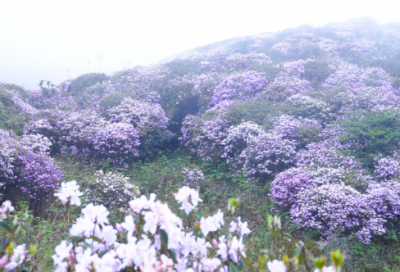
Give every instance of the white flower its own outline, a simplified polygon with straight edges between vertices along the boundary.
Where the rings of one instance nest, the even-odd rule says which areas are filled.
[[[322,272],[336,272],[336,271],[335,267],[331,266],[327,267],[324,266],[322,269]],[[315,269],[314,272],[320,272],[320,271],[319,269]]]
[[[111,272],[116,271],[120,271],[121,262],[120,260],[116,258],[116,252],[112,250],[111,251],[105,254],[101,259],[99,258],[95,258],[94,261],[94,267],[96,271],[109,271]]]
[[[8,271],[14,270],[16,267],[24,262],[26,257],[26,253],[25,244],[24,244],[17,246],[15,249],[14,247],[12,258],[11,256],[10,262],[3,268]]]
[[[272,272],[286,272],[286,264],[285,266],[284,262],[277,260],[273,260],[272,262],[268,262],[267,265],[269,271]]]
[[[128,239],[136,229],[136,228],[133,217],[130,215],[129,215],[125,217],[125,220],[122,224],[121,222],[121,227],[125,229],[128,233]]]
[[[171,271],[172,272],[173,270],[173,261],[171,259],[164,255],[161,255],[160,257],[160,261],[157,266],[157,271],[163,271],[167,272]]]
[[[83,209],[82,208],[82,213],[84,216],[84,218],[88,218],[89,219],[94,223],[102,224],[107,223],[109,223],[108,218],[109,212],[106,207],[105,207],[102,205],[94,205],[91,203],[88,205]]]
[[[140,213],[142,210],[147,209],[152,209],[154,206],[155,202],[155,198],[156,198],[155,194],[151,194],[149,199],[148,201],[144,195],[143,195],[139,198],[133,200],[129,202],[129,205],[132,210],[137,213]]]
[[[0,219],[6,219],[7,217],[7,213],[10,212],[14,211],[14,208],[9,200],[5,200],[7,201],[4,201],[0,208]]]
[[[219,239],[220,243],[219,241],[217,255],[221,256],[221,259],[225,262],[228,258],[228,245],[227,245],[225,236],[221,236]]]
[[[241,256],[246,257],[245,251],[244,250],[244,246],[241,238],[238,240],[236,236],[232,239],[229,250],[229,256],[232,261],[236,263],[238,263],[240,255]]]
[[[218,230],[223,224],[224,226],[223,213],[219,210],[216,215],[206,218],[201,218],[200,223],[200,227],[204,235],[207,236],[209,232],[214,232]]]
[[[56,245],[55,252],[57,253],[52,256],[53,260],[56,259],[63,261],[65,259],[69,257],[72,248],[72,244],[69,245],[68,246],[66,241],[62,241],[57,247]]]
[[[241,222],[241,217],[238,217],[237,219],[237,223],[233,221],[230,224],[230,226],[229,231],[233,233],[233,232],[237,231],[243,236],[247,234],[251,233],[250,228],[249,230],[247,222]]]
[[[202,271],[211,272],[215,271],[217,267],[221,264],[221,261],[217,258],[203,258],[201,261],[203,266],[202,269]]]
[[[62,182],[61,187],[58,192],[59,193],[53,194],[58,197],[63,204],[65,204],[70,200],[71,205],[81,206],[81,202],[79,197],[83,195],[82,194],[79,190],[79,186],[75,180],[73,180],[69,182]]]
[[[81,218],[78,218],[75,224],[73,224],[70,230],[70,235],[73,236],[90,236],[90,234],[94,229],[95,225],[92,221],[91,219],[87,218],[79,217]]]
[[[182,205],[181,209],[185,211],[186,214],[188,214],[197,207],[198,203],[202,201],[199,196],[199,192],[186,186],[182,187],[182,189],[181,187],[175,195],[175,200],[176,198],[177,202],[182,204]]]
[[[143,227],[144,232],[145,232],[149,231],[151,234],[155,234],[157,227],[159,219],[157,214],[152,212],[146,212],[144,216],[145,223]]]
[[[75,271],[90,271],[91,265],[96,257],[98,258],[98,256],[96,255],[92,255],[92,253],[91,249],[87,248],[89,249],[84,250],[84,252],[82,248],[82,251],[76,255],[77,264],[75,266]]]

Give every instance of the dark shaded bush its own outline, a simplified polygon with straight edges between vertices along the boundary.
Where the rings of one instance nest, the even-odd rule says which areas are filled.
[[[199,111],[200,107],[199,106],[199,97],[198,95],[194,95],[186,98],[182,101],[180,101],[176,110],[174,114],[171,119],[171,122],[169,126],[169,130],[174,133],[175,133],[179,132],[181,127],[182,127],[182,122],[185,117],[190,114],[191,115],[196,115]]]
[[[328,62],[324,60],[320,61],[317,61],[307,62],[304,67],[305,69],[304,73],[301,76],[302,79],[305,79],[311,82],[314,88],[318,88],[326,79],[333,71],[329,66]]]

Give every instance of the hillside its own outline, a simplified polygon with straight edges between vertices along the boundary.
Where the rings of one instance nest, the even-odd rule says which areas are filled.
[[[235,215],[248,223],[251,235],[243,241],[248,250],[241,263],[226,270],[242,269],[246,263],[248,270],[262,269],[261,258],[285,260],[289,271],[311,271],[312,259],[338,248],[347,255],[341,271],[400,271],[400,24],[384,25],[355,21],[344,24],[333,24],[320,28],[308,26],[224,41],[182,53],[157,65],[123,70],[111,75],[91,73],[58,84],[42,81],[38,90],[29,90],[7,83],[0,84],[0,175],[2,202],[10,199],[21,219],[26,209],[25,219],[30,225],[29,230],[18,230],[25,235],[7,237],[18,243],[37,244],[37,257],[32,261],[40,272],[52,270],[53,248],[68,237],[66,230],[80,215],[79,210],[61,204],[54,195],[62,182],[76,180],[83,193],[82,206],[88,208],[91,202],[107,206],[111,224],[124,220],[128,202],[141,194],[148,196],[153,193],[180,215],[185,215],[174,202],[174,195],[184,184],[199,191],[202,201],[198,212],[203,215],[216,214],[219,209],[228,214],[227,202],[236,207]],[[4,255],[10,240],[3,239],[1,250]],[[308,252],[302,258],[296,247]],[[300,260],[307,255],[313,256],[308,261]],[[1,227],[4,233],[10,227]]]

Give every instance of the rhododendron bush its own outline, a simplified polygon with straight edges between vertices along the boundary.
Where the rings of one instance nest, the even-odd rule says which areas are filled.
[[[0,167],[1,195],[8,197],[20,194],[28,197],[31,207],[37,211],[49,201],[52,192],[63,178],[63,174],[50,156],[49,152],[51,144],[48,138],[38,135],[25,135],[21,138],[10,132],[0,130]]]
[[[84,270],[107,271],[151,270],[158,271],[185,271],[191,268],[203,271],[213,271],[219,269],[228,270],[228,267],[237,267],[246,255],[246,251],[243,241],[243,236],[250,233],[246,222],[241,222],[240,217],[233,220],[228,226],[229,235],[224,234],[223,228],[229,222],[225,222],[223,213],[219,211],[214,216],[203,217],[199,220],[192,212],[198,205],[201,200],[198,192],[188,187],[183,187],[175,194],[175,198],[181,205],[181,209],[189,216],[187,223],[177,216],[153,194],[148,198],[141,196],[130,201],[124,221],[113,227],[108,220],[109,212],[103,205],[88,204],[82,211],[82,215],[69,230],[70,241],[63,241],[56,247],[53,259],[57,271],[67,271],[68,267],[76,271]],[[73,201],[79,192],[78,188],[68,190],[67,187],[62,187],[57,195],[62,199],[69,198],[72,204],[80,204]]]

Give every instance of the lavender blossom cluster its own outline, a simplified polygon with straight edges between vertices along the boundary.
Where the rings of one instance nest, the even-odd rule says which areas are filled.
[[[50,201],[49,196],[63,179],[63,174],[50,156],[50,149],[51,143],[48,138],[38,135],[26,135],[19,137],[7,131],[0,130],[0,168],[1,194],[6,195],[22,193],[23,196],[26,196],[33,208],[40,203]]]
[[[106,160],[124,167],[128,167],[127,163],[139,155],[152,152],[166,140],[167,140],[173,135],[166,129],[169,123],[169,119],[159,104],[141,102],[130,98],[126,98],[116,107],[109,109],[109,116],[105,118],[95,111],[91,110],[86,110],[70,112],[52,111],[47,119],[39,119],[32,122],[24,130],[29,133],[41,133],[51,139],[53,143],[58,146],[62,150],[78,157],[88,157]]]

